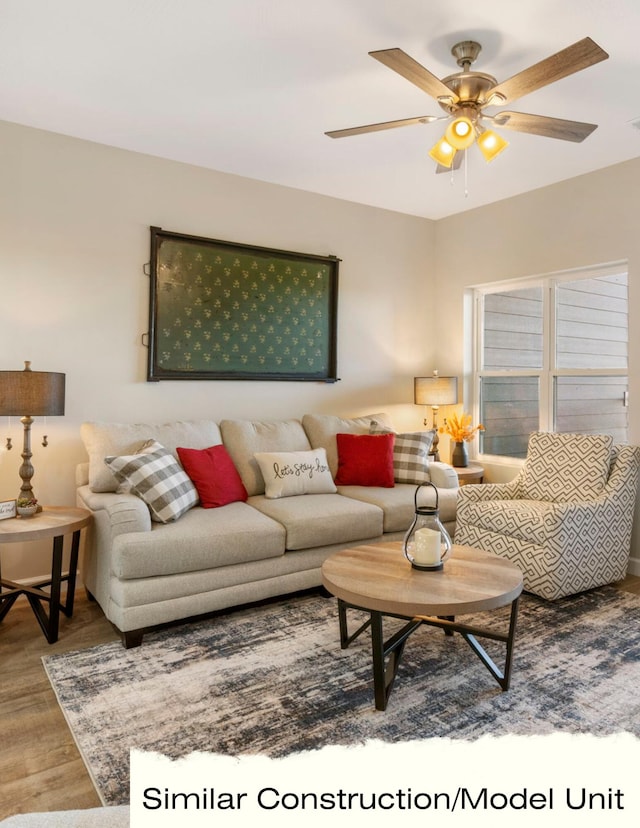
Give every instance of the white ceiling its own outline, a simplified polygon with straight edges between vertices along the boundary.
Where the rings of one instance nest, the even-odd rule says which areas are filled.
[[[414,215],[436,219],[640,156],[640,130],[630,123],[640,117],[639,1],[633,0],[446,0],[99,0],[0,0],[0,119],[136,151]],[[504,131],[511,147],[489,165],[474,146],[467,154],[467,170],[437,175],[427,151],[443,132],[442,122],[332,140],[324,131],[442,112],[434,100],[366,53],[398,46],[440,78],[459,71],[449,48],[461,39],[477,39],[484,47],[473,69],[505,79],[588,35],[610,54],[609,59],[511,103],[508,109],[600,124],[598,129],[581,144]]]

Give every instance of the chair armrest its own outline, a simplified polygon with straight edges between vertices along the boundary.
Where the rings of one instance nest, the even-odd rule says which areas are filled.
[[[603,491],[596,499],[574,503],[556,503],[549,517],[548,529],[552,533],[556,527],[562,527],[562,531],[572,533],[587,531],[593,544],[601,543],[601,538],[614,534],[625,544],[631,533],[635,501],[640,471],[640,448],[628,445],[622,445],[617,447],[608,481]]]
[[[629,445],[617,445],[609,476],[604,491],[605,496],[617,495],[625,491],[630,492],[637,488],[640,469],[640,447]]]
[[[471,501],[502,500],[513,500],[522,498],[522,484],[523,472],[520,472],[513,480],[506,483],[484,483],[464,486],[460,488],[458,495],[458,502]]]

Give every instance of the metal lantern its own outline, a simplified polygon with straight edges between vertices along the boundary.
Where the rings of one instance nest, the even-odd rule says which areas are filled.
[[[415,508],[415,515],[411,526],[404,537],[403,550],[406,557],[414,569],[433,571],[442,569],[444,561],[451,555],[452,542],[450,536],[439,519],[438,502],[438,492],[436,486],[430,482],[420,484],[417,488],[414,496]],[[418,493],[423,486],[431,486],[435,492],[435,506],[418,506]]]

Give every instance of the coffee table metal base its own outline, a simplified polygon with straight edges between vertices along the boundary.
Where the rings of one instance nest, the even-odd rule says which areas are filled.
[[[505,634],[456,622],[454,616],[442,617],[422,616],[410,619],[403,616],[362,608],[338,598],[338,605],[341,649],[345,649],[363,632],[371,628],[375,707],[379,710],[385,710],[392,690],[407,639],[419,626],[426,625],[442,628],[447,635],[452,635],[456,632],[460,633],[466,642],[495,679],[503,691],[508,690],[510,685],[512,658],[517,623],[519,596],[511,604],[509,628]],[[498,667],[478,641],[478,637],[506,643],[505,663],[502,670]],[[383,633],[383,616],[405,619],[408,623],[385,641]],[[353,633],[349,635],[347,613],[349,608],[369,613],[369,618]]]

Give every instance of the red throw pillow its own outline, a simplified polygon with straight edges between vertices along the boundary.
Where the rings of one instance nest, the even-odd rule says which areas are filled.
[[[338,456],[338,467],[335,483],[339,485],[349,485],[394,487],[393,451],[395,438],[395,433],[390,433],[375,435],[360,435],[339,433],[336,435]]]
[[[216,445],[202,450],[178,447],[177,452],[184,469],[196,488],[200,499],[200,505],[205,508],[212,508],[222,506],[232,502],[247,500],[248,494],[239,474],[229,454],[223,445]]]

